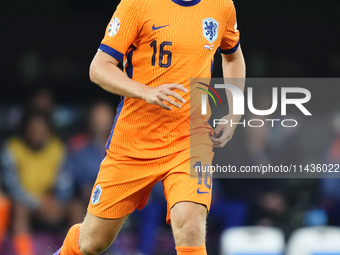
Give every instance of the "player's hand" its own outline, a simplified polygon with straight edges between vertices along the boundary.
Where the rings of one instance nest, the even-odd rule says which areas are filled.
[[[239,121],[242,117],[239,115],[228,115],[221,118],[227,121],[226,122],[225,124],[220,123],[223,121],[220,121],[220,122],[214,130],[214,135],[209,137],[212,141],[215,148],[223,148],[232,137],[234,133],[237,126],[237,124],[233,124],[231,127],[231,121],[234,123]],[[218,138],[217,138],[220,134],[222,131],[222,135]]]
[[[177,89],[182,91],[184,92],[188,92],[188,90],[182,85],[181,85],[173,83],[171,84],[164,84],[153,88],[149,87],[148,88],[142,97],[143,100],[150,104],[154,104],[159,106],[167,110],[172,110],[172,107],[169,106],[164,103],[166,102],[178,108],[182,107],[181,106],[180,104],[171,98],[172,97],[182,103],[185,103],[185,100],[178,94],[174,91],[173,90]]]

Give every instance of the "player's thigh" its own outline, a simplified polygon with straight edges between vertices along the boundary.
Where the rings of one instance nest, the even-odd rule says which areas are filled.
[[[79,240],[79,245],[80,249],[85,248],[85,249],[96,250],[98,249],[103,250],[107,248],[113,242],[126,219],[129,217],[127,215],[121,218],[115,219],[106,219],[95,216],[88,212],[82,224],[80,229]]]
[[[167,201],[167,222],[170,223],[171,216],[170,211],[177,203],[186,201],[187,202],[191,202],[195,204],[203,205],[208,210],[210,209],[212,184],[212,174],[208,172],[203,172],[202,166],[200,169],[194,167],[199,166],[211,165],[212,159],[214,154],[211,146],[204,146],[195,151],[189,150],[189,153],[184,151],[179,153],[177,161],[182,163],[176,165],[173,169],[172,168],[163,180],[164,193]]]
[[[131,213],[137,208],[140,210],[145,206],[152,188],[159,179],[160,177],[151,170],[157,168],[152,166],[154,165],[152,160],[145,160],[133,158],[115,154],[108,151],[106,157],[101,164],[99,173],[93,188],[91,199],[88,206],[88,212],[100,218],[111,219],[116,219],[121,218]]]

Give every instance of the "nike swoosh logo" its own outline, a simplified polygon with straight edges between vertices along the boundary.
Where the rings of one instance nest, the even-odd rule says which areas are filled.
[[[157,30],[171,25],[169,24],[170,25],[158,26],[160,27],[155,27],[155,25],[153,25],[152,30]]]
[[[199,194],[206,194],[210,192],[203,192],[199,190],[199,187],[197,190],[198,195]]]

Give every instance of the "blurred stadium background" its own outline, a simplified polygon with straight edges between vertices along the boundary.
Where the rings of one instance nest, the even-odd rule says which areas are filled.
[[[70,163],[57,176],[49,191],[36,205],[22,209],[25,198],[14,200],[11,178],[7,173],[10,164],[2,152],[0,202],[0,255],[32,255],[20,250],[21,244],[17,237],[22,232],[28,232],[33,240],[33,255],[52,254],[60,245],[67,229],[83,213],[85,200],[89,197],[89,183],[71,183],[63,186],[71,175],[74,179],[79,173],[73,165],[85,155],[98,153],[88,165],[98,161],[100,151],[91,152],[92,140],[101,141],[101,135],[106,132],[105,124],[91,115],[114,112],[120,97],[108,93],[90,82],[88,75],[89,65],[103,36],[105,28],[119,1],[61,0],[0,1],[1,40],[0,55],[1,84],[0,95],[0,139],[2,151],[6,151],[9,138],[21,133],[21,123],[27,111],[32,112],[42,111],[52,119],[53,132],[60,140],[67,151],[63,161]],[[282,254],[286,243],[292,243],[286,254],[340,254],[340,248],[330,251],[324,248],[294,253],[296,242],[308,247],[308,240],[330,240],[330,236],[337,237],[338,229],[327,229],[322,226],[340,227],[340,182],[336,179],[292,179],[277,180],[223,179],[216,180],[214,201],[208,223],[207,247],[209,255],[219,254],[223,248],[225,254]],[[336,0],[292,0],[280,1],[258,0],[235,0],[243,52],[246,60],[248,77],[340,77],[340,2]],[[275,164],[282,154],[287,161],[310,163],[316,162],[340,163],[340,108],[338,102],[340,87],[335,87],[331,96],[324,99],[334,101],[333,107],[319,112],[297,132],[287,135],[284,140],[272,139],[276,131],[252,133],[245,130],[238,130],[227,149],[231,164],[254,164],[260,159]],[[175,254],[170,228],[165,225],[164,201],[155,190],[146,212],[134,214],[125,225],[115,244],[105,254]],[[242,250],[225,245],[232,240],[230,229],[243,226],[258,226],[275,227],[269,234],[261,229],[243,229],[245,233],[234,232],[246,241],[239,245],[253,247],[249,238],[257,236],[254,242],[260,244],[252,250]],[[292,234],[300,228],[318,226],[306,239]],[[261,236],[267,243],[272,241],[268,236],[275,238],[272,242],[278,245],[271,250],[261,250]],[[36,216],[47,212],[46,207],[63,209],[44,220]],[[220,57],[216,54],[213,77],[221,77]],[[6,197],[11,199],[11,209],[8,209]],[[322,105],[313,105],[314,109],[322,108]],[[99,111],[93,110],[99,104]],[[91,181],[91,172],[87,180]]]

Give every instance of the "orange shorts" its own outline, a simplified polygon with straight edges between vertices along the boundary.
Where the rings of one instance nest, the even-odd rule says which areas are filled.
[[[206,146],[197,146],[193,148],[184,150],[161,158],[149,159],[132,158],[107,151],[107,155],[101,164],[99,173],[92,192],[91,201],[89,202],[88,211],[97,217],[113,219],[122,217],[133,212],[136,208],[141,210],[146,204],[152,188],[158,181],[162,181],[163,185],[164,194],[167,201],[167,223],[170,223],[170,209],[177,203],[183,201],[189,201],[205,205],[209,211],[210,207],[212,183],[212,176],[208,173],[197,171],[197,166],[211,165],[213,156],[212,147],[208,145]]]

